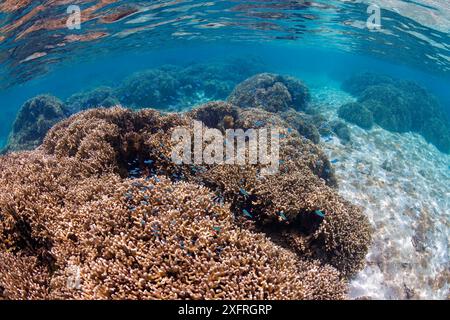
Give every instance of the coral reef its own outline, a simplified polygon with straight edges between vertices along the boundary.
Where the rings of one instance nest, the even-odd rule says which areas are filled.
[[[349,129],[347,125],[341,121],[331,121],[330,124],[331,129],[336,135],[340,140],[341,142],[345,144],[350,142],[351,140],[351,134]]]
[[[358,96],[358,104],[347,105],[340,110],[341,117],[348,120],[353,123],[360,122],[362,116],[367,117],[367,109],[371,112],[375,123],[387,130],[394,132],[407,132],[411,131],[421,134],[428,142],[433,144],[441,151],[445,153],[450,153],[450,122],[435,97],[417,84],[413,82],[394,79],[387,76],[368,74],[364,74],[351,78],[343,84],[343,88]],[[356,113],[351,114],[352,110]]]
[[[21,108],[14,123],[12,131],[8,139],[8,141],[2,153],[21,150],[31,150],[40,145],[47,132],[53,125],[66,117],[68,113],[61,101],[55,97],[48,95],[41,95],[27,101]]]
[[[162,109],[173,109],[177,111],[194,105],[200,101],[211,100],[224,99],[231,93],[233,89],[238,83],[260,71],[261,67],[257,60],[232,59],[225,62],[220,62],[200,64],[195,64],[185,67],[173,66],[169,65],[137,73],[128,78],[120,87],[117,91],[117,95],[121,103],[125,106],[134,108],[151,107]],[[295,80],[290,80],[291,86],[295,88]]]
[[[410,111],[408,101],[401,90],[393,85],[375,85],[377,86],[372,86],[363,91],[358,100],[365,108],[371,111],[375,122],[387,130],[395,132],[406,132],[412,130],[412,111]]]
[[[90,91],[75,94],[68,98],[65,103],[66,107],[69,111],[72,114],[89,109],[101,107],[111,107],[116,106],[120,104],[119,100],[115,97],[113,88],[102,86]]]
[[[350,103],[343,105],[339,108],[338,113],[339,117],[351,123],[355,124],[364,129],[368,130],[372,128],[374,124],[373,113],[369,110],[361,103]]]
[[[281,113],[280,117],[285,120],[288,124],[290,126],[299,132],[299,134],[310,140],[315,143],[319,143],[320,139],[320,131],[316,128],[314,118],[313,116],[306,114],[302,112],[297,112],[292,109],[290,109]]]
[[[236,58],[228,61],[204,64],[194,64],[185,68],[180,71],[179,76],[180,81],[187,95],[193,95],[189,88],[195,92],[203,92],[205,96],[212,100],[222,100],[227,98],[237,84],[252,76],[261,72],[263,68],[262,64],[258,59],[252,58],[248,59],[240,58]]]
[[[156,110],[132,111],[120,108],[94,109],[77,114],[53,127],[48,133],[42,146],[35,151],[9,154],[0,159],[0,253],[6,258],[0,260],[0,270],[9,270],[0,275],[1,298],[15,298],[152,299],[340,299],[345,297],[346,278],[361,268],[370,240],[370,230],[366,219],[359,209],[340,198],[332,187],[334,177],[328,160],[319,148],[293,130],[280,137],[280,171],[272,176],[259,176],[260,165],[175,165],[170,159],[172,150],[171,131],[178,126],[189,126],[193,119],[201,120],[209,126],[220,129],[254,127],[256,109],[241,109],[224,102],[218,102],[205,105],[187,114],[160,115]],[[33,270],[32,277],[23,277],[17,265]],[[274,124],[285,122],[281,118],[271,114]],[[75,278],[73,287],[66,282]]]
[[[262,73],[248,79],[243,82],[236,87],[227,100],[234,105],[244,108],[260,108],[270,112],[278,112],[286,111],[290,108],[301,111],[305,109],[307,103],[310,99],[310,94],[308,88],[298,80],[291,77],[287,77],[279,75],[267,73]]]
[[[394,85],[395,83],[394,79],[389,76],[375,73],[367,72],[356,74],[350,77],[343,82],[342,87],[343,90],[348,92],[353,95],[358,96],[365,90],[370,86],[379,85],[387,85],[389,84]]]
[[[176,72],[171,68],[167,67],[165,68],[155,69],[139,72],[134,74],[124,81],[124,82],[117,91],[117,95],[121,103],[127,107],[136,108],[143,108],[147,107],[160,108],[166,108],[176,102],[178,95],[178,89],[180,86],[180,81],[175,77]]]
[[[174,183],[163,177],[121,181],[116,175],[106,174],[101,177],[90,176],[87,171],[81,180],[75,170],[67,170],[67,166],[77,164],[73,159],[56,159],[36,152],[4,159],[4,163],[27,174],[33,196],[23,188],[16,188],[13,195],[23,197],[3,211],[0,225],[2,250],[0,264],[1,297],[5,299],[342,299],[345,295],[345,286],[336,270],[328,266],[321,266],[316,262],[298,261],[294,254],[273,244],[264,235],[237,228],[233,223],[228,208],[213,203],[213,196],[206,188],[186,183]],[[6,169],[1,179],[15,175]],[[50,189],[55,182],[60,185],[59,189]],[[30,211],[20,210],[25,205]],[[61,198],[65,199],[65,204],[59,203]],[[50,243],[46,248],[40,243]],[[58,172],[56,180],[51,176]],[[2,207],[6,199],[1,197]],[[137,209],[129,209],[134,203]],[[18,181],[11,180],[11,186]]]

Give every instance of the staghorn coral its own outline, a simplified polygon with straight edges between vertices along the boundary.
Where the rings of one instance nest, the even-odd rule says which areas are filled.
[[[7,155],[0,160],[0,252],[10,252],[17,258],[25,256],[34,259],[34,268],[39,268],[47,282],[31,279],[29,283],[15,283],[21,276],[13,268],[0,279],[4,298],[17,297],[23,288],[43,284],[47,296],[42,296],[40,292],[27,293],[26,298],[85,298],[140,299],[147,298],[200,299],[339,299],[345,296],[345,279],[362,266],[370,237],[367,221],[359,209],[339,198],[332,186],[330,164],[319,148],[293,131],[283,133],[281,140],[281,156],[280,171],[273,176],[260,177],[258,165],[234,166],[213,166],[175,165],[171,160],[171,130],[178,126],[189,126],[194,118],[220,129],[253,127],[255,114],[223,102],[208,104],[185,115],[172,114],[162,115],[154,110],[131,111],[119,108],[95,109],[80,113],[58,124],[48,133],[42,146],[33,152]],[[80,274],[80,288],[66,285],[73,277],[74,270]],[[273,124],[284,122],[272,114]],[[250,219],[243,214],[246,209]]]
[[[4,153],[13,151],[24,150],[31,150],[40,145],[48,130],[56,123],[63,119],[67,116],[67,110],[60,100],[50,95],[41,95],[27,101],[21,108],[14,123],[12,131],[9,137],[7,145],[2,152]]]
[[[317,146],[303,139],[294,131],[281,139],[281,162],[279,174],[262,179],[258,173],[260,169],[257,165],[244,167],[224,165],[214,166],[174,165],[171,159],[171,129],[175,126],[190,126],[190,118],[176,115],[160,116],[155,111],[147,110],[137,113],[115,108],[108,111],[103,109],[93,110],[59,124],[49,132],[43,147],[46,152],[62,157],[72,157],[82,163],[89,163],[89,173],[102,172],[107,168],[113,168],[122,177],[128,176],[130,170],[168,176],[174,181],[183,180],[208,186],[222,201],[230,202],[233,212],[240,217],[244,209],[254,215],[254,221],[259,226],[275,225],[274,229],[283,228],[287,222],[299,227],[290,231],[300,233],[303,223],[301,216],[316,218],[311,214],[316,210],[325,210],[332,227],[336,230],[334,234],[328,234],[324,225],[314,236],[308,234],[301,236],[308,241],[318,244],[322,251],[307,245],[308,254],[324,261],[333,261],[344,274],[351,274],[361,266],[370,238],[367,221],[360,211],[341,201],[330,187],[336,184],[329,161]],[[207,114],[214,114],[221,108],[220,113],[226,117],[228,112],[236,108],[226,103],[211,103],[195,111],[189,116],[204,115],[199,119],[208,123]],[[236,128],[242,128],[255,121],[246,119],[245,114],[232,119]],[[355,226],[352,230],[353,236],[338,237],[339,230],[347,230],[349,225]],[[209,123],[220,128],[220,120],[209,119]],[[287,217],[286,221],[280,218],[280,212]],[[246,190],[251,197],[242,194],[242,190]],[[145,165],[146,159],[151,161],[151,166]],[[333,257],[339,252],[339,260]],[[352,214],[345,215],[348,209]],[[325,246],[329,241],[330,247]],[[335,242],[339,238],[341,242]]]
[[[316,261],[299,260],[293,253],[274,244],[262,234],[239,228],[233,222],[228,206],[215,204],[212,193],[205,187],[183,182],[175,183],[166,178],[155,176],[149,179],[123,179],[111,172],[91,175],[86,164],[82,164],[73,157],[56,157],[37,150],[30,153],[14,154],[2,158],[1,167],[0,207],[4,208],[6,202],[20,221],[27,221],[31,231],[31,240],[38,242],[43,239],[52,239],[49,251],[53,259],[53,267],[49,269],[47,260],[38,259],[36,251],[27,251],[20,241],[9,240],[13,234],[20,240],[23,231],[15,227],[7,211],[0,211],[7,218],[0,220],[0,238],[1,248],[0,272],[1,299],[20,299],[343,299],[346,287],[337,270],[329,266],[322,266]]]
[[[294,78],[268,73],[261,73],[246,80],[237,86],[228,98],[229,102],[242,108],[260,108],[270,112],[274,112],[285,111],[291,108],[298,110],[304,110],[310,99],[309,89],[304,84]]]

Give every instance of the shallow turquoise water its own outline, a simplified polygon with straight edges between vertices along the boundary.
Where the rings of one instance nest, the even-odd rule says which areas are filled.
[[[221,78],[217,87],[228,85],[232,87],[252,75],[252,66],[256,72],[269,72],[291,75],[304,81],[313,94],[315,106],[335,116],[338,106],[357,98],[342,92],[341,85],[349,77],[360,72],[369,72],[391,76],[396,79],[413,81],[435,96],[442,111],[439,115],[448,123],[450,116],[450,9],[447,1],[269,1],[73,1],[81,10],[81,29],[70,30],[66,25],[68,3],[63,1],[23,1],[21,7],[9,0],[0,2],[0,147],[6,145],[18,111],[26,101],[40,94],[50,94],[66,102],[72,95],[106,85],[116,91],[133,73],[169,65],[177,66],[182,70],[200,64],[212,66],[238,60],[233,68],[217,68],[207,72],[228,73],[211,75]],[[397,139],[389,132],[380,130],[379,134],[389,141],[399,139],[408,150],[430,148],[430,155],[406,153],[405,158],[417,172],[426,167],[437,167],[430,175],[439,179],[436,189],[438,194],[431,193],[415,201],[425,204],[433,203],[444,219],[439,235],[428,239],[431,247],[435,246],[440,258],[431,267],[420,270],[421,274],[433,275],[437,264],[448,266],[448,219],[450,190],[444,185],[449,173],[441,170],[448,167],[448,155],[435,149],[418,135],[411,136],[408,129]],[[176,111],[190,108],[199,103],[227,96],[209,96],[201,89],[175,100],[170,95],[150,101],[144,106],[122,104],[129,107],[152,107],[168,111]],[[381,298],[404,298],[386,276],[384,288],[370,276],[378,273],[372,270],[362,274],[354,288],[355,296],[371,294]],[[347,181],[346,176],[352,176],[352,168],[347,167],[338,172],[342,182],[342,195],[369,208],[368,216],[380,209],[377,201],[359,201],[364,190],[355,187],[355,181],[366,181],[357,174]],[[376,144],[377,152],[362,147],[373,138],[356,128],[353,134],[366,159],[377,161],[382,157],[382,144]],[[332,156],[346,157],[350,166],[355,165],[356,149],[347,149],[342,145],[335,146],[333,142],[323,147]],[[434,291],[418,280],[406,280],[409,286],[416,286],[422,297],[444,297],[449,285]],[[404,178],[407,171],[398,169],[388,177],[393,192],[404,191],[402,183],[415,177]],[[373,12],[367,13],[370,4],[379,4],[381,29],[369,30],[367,22]],[[402,271],[386,267],[382,273],[387,274]],[[207,81],[193,77],[191,85],[196,89],[199,81]],[[413,203],[414,196],[409,194],[401,198]],[[430,180],[425,180],[423,185],[433,190]],[[450,134],[445,127],[439,134],[444,136]],[[373,284],[381,294],[370,292]],[[242,71],[242,78],[235,74],[236,69]],[[388,196],[380,192],[377,199]],[[389,210],[402,210],[392,205]],[[206,71],[201,77],[209,77]],[[364,280],[371,285],[364,286]]]
[[[213,59],[250,54],[261,56],[269,68],[282,72],[325,74],[340,79],[355,71],[366,70],[392,74],[420,82],[440,97],[443,105],[449,110],[449,45],[449,9],[446,1],[370,1],[380,6],[381,30],[373,31],[366,27],[368,4],[363,1],[184,1],[112,1],[79,1],[82,22],[79,29],[70,30],[66,27],[68,3],[24,1],[22,8],[16,8],[13,1],[3,1],[0,11],[0,43],[2,122],[0,136],[4,137],[17,110],[26,99],[38,93],[49,92],[63,98],[77,91],[104,83],[116,83],[134,71],[165,63],[183,64],[195,61],[204,62]]]

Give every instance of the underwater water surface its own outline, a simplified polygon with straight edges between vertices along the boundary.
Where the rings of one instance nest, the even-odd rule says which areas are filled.
[[[450,295],[450,4],[445,0],[301,1],[218,1],[188,0],[156,1],[84,0],[62,1],[2,0],[0,8],[0,194],[0,299],[106,298],[215,299],[227,298],[264,299],[448,299]],[[218,129],[248,129],[274,125],[289,129],[282,134],[280,172],[269,178],[260,178],[258,168],[247,166],[232,169],[203,165],[179,167],[168,161],[170,140],[164,132],[187,120],[201,120],[205,126]],[[32,272],[52,284],[51,290],[37,280],[11,281]],[[322,288],[320,280],[332,284],[327,292],[303,288]],[[24,234],[18,223],[28,223],[32,232]],[[286,271],[278,278],[269,275],[280,267]],[[190,287],[192,280],[198,284],[199,290]],[[235,258],[241,267],[229,262]]]

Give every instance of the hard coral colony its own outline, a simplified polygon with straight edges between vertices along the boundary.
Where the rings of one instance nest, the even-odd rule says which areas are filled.
[[[0,298],[5,299],[343,299],[347,297],[348,279],[362,268],[371,238],[370,224],[359,208],[342,199],[336,192],[337,182],[328,159],[317,144],[319,137],[318,130],[304,111],[309,100],[308,88],[294,78],[263,74],[249,79],[234,90],[227,102],[210,102],[187,112],[164,114],[152,109],[132,110],[119,107],[92,109],[75,114],[52,127],[39,147],[30,151],[10,152],[0,158]],[[201,121],[208,127],[223,131],[232,128],[248,129],[272,125],[288,128],[280,138],[280,170],[272,176],[259,176],[260,165],[176,165],[171,160],[173,130],[180,126],[190,127],[194,120]],[[115,101],[108,88],[87,94],[97,101]],[[88,99],[76,95],[70,99],[71,105],[81,109]]]

